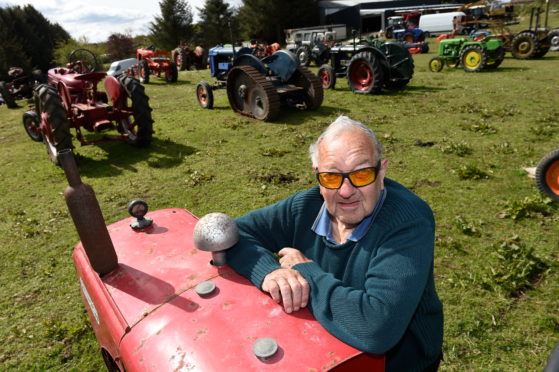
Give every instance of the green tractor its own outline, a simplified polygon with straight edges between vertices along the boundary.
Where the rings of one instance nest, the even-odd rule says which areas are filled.
[[[434,72],[440,72],[446,63],[448,67],[454,68],[461,65],[466,72],[476,72],[485,69],[494,69],[498,67],[504,59],[505,51],[502,40],[495,38],[487,37],[481,40],[474,40],[467,38],[457,38],[441,40],[438,51],[438,56],[432,58],[429,62],[429,69]]]

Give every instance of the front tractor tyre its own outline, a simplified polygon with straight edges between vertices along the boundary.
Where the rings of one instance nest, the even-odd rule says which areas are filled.
[[[172,83],[177,81],[178,77],[178,71],[177,66],[174,62],[170,61],[165,71],[165,78],[167,82]]]
[[[551,51],[559,51],[559,29],[555,29],[550,32],[549,32],[548,36],[547,36]]]
[[[383,71],[379,60],[369,50],[355,54],[351,59],[347,71],[347,76],[349,87],[354,93],[375,94],[380,93],[383,85]]]
[[[530,32],[521,32],[514,37],[511,43],[511,52],[514,58],[519,59],[529,59],[536,58],[540,45],[539,41],[537,37],[534,33]]]
[[[138,78],[140,82],[144,84],[148,84],[150,79],[150,71],[149,66],[147,61],[143,60],[142,60],[138,63],[137,72]]]
[[[180,71],[183,71],[187,69],[186,60],[186,53],[184,49],[182,48],[176,48],[174,52],[174,61],[177,67]]]
[[[430,71],[435,72],[441,72],[444,66],[444,60],[439,57],[434,57],[430,59],[429,63],[429,67]]]
[[[325,64],[320,67],[318,72],[318,76],[321,82],[323,89],[334,89],[336,82],[336,76],[333,69],[330,65]]]
[[[540,191],[548,196],[555,201],[559,201],[559,147],[549,153],[541,159],[536,168],[535,181],[536,179],[536,185]]]
[[[213,91],[209,83],[205,81],[201,81],[197,84],[196,91],[197,99],[200,106],[205,109],[213,109],[214,99],[213,95]]]
[[[297,57],[299,58],[300,64],[305,66],[309,66],[311,61],[311,50],[307,46],[303,46],[299,48],[298,48],[296,52]]]
[[[131,114],[119,120],[118,130],[126,136],[126,142],[137,147],[145,147],[149,145],[152,139],[153,129],[153,122],[151,114],[152,110],[149,105],[149,99],[145,93],[145,89],[136,78],[123,74],[117,78],[124,89],[126,94],[121,97],[114,108],[123,112],[130,112]]]
[[[26,132],[31,139],[32,140],[38,142],[43,142],[43,137],[40,126],[40,120],[38,114],[34,111],[28,111],[23,114],[23,125]]]
[[[41,121],[44,121],[44,126],[43,139],[52,162],[58,165],[58,153],[64,150],[73,148],[71,135],[69,130],[70,126],[67,118],[67,114],[56,88],[46,84],[42,84],[35,90],[39,98],[41,113]]]
[[[10,92],[5,82],[0,82],[0,94],[2,97],[8,108],[16,108],[18,107],[15,101],[14,97]]]
[[[485,67],[486,63],[486,55],[484,51],[480,46],[476,45],[471,45],[464,47],[460,54],[460,59],[463,69],[467,72],[476,72],[480,71]]]

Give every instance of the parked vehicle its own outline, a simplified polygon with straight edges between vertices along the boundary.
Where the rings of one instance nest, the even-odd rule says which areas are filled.
[[[539,162],[537,166],[535,175],[536,185],[541,192],[556,201],[559,201],[559,148],[556,148],[544,156]]]
[[[475,40],[468,38],[459,38],[445,39],[441,40],[439,44],[438,55],[430,59],[429,64],[429,69],[434,72],[441,72],[445,64],[451,68],[455,68],[461,65],[465,72],[477,72],[483,69],[495,69],[503,62],[505,52],[503,43],[500,39],[489,36],[481,40]]]
[[[35,103],[34,109],[23,113],[23,125],[28,135],[33,141],[44,142],[51,159],[54,163],[58,163],[58,155],[61,150],[73,148],[70,128],[74,128],[78,139],[82,145],[96,144],[108,141],[123,141],[139,147],[150,145],[152,135],[152,126],[151,109],[143,86],[133,77],[123,74],[116,78],[103,72],[95,72],[92,64],[82,57],[77,59],[78,55],[95,57],[91,52],[84,49],[79,49],[72,52],[67,67],[57,67],[48,71],[48,84],[41,84],[35,88],[33,96]],[[120,135],[93,141],[86,140],[82,133],[82,128],[90,132],[103,132],[116,127]],[[106,91],[98,91],[98,84],[102,81]],[[112,105],[108,104],[110,98]]]
[[[107,369],[112,372],[159,371],[228,371],[233,372],[256,371],[295,371],[299,370],[340,372],[363,371],[384,372],[384,356],[364,353],[344,343],[328,333],[315,319],[308,309],[304,308],[292,314],[285,313],[281,306],[226,264],[225,251],[238,241],[238,231],[234,221],[223,214],[212,213],[200,219],[185,209],[173,208],[149,211],[146,203],[140,200],[133,201],[128,208],[131,217],[106,226],[93,189],[82,182],[71,150],[60,153],[60,160],[69,184],[63,194],[81,241],[74,247],[73,258],[82,299]]]
[[[429,37],[435,35],[449,33],[454,29],[453,21],[454,17],[461,17],[465,16],[465,12],[445,12],[447,13],[426,14],[422,15],[419,20],[419,28],[425,33],[425,37]]]
[[[316,110],[321,106],[323,98],[323,90],[319,79],[300,63],[296,56],[291,52],[280,50],[271,55],[261,59],[254,55],[255,49],[248,47],[243,47],[237,50],[234,46],[216,46],[209,50],[211,76],[216,78],[217,82],[213,86],[205,81],[199,82],[196,89],[198,101],[201,107],[209,109],[213,108],[213,91],[219,89],[226,89],[231,108],[239,114],[264,121],[271,121],[278,115],[281,106],[292,106],[303,109]]]
[[[180,45],[171,52],[171,58],[179,70],[190,70],[194,68],[198,70],[207,68],[207,60],[205,57],[204,49],[200,46],[197,46],[192,50],[181,42]]]
[[[148,84],[150,80],[150,76],[154,75],[160,78],[163,76],[168,83],[176,82],[178,77],[178,71],[177,66],[174,61],[171,60],[168,53],[164,51],[159,51],[152,47],[149,47],[145,49],[137,49],[136,55],[137,65],[128,70],[130,75],[137,76],[140,82],[144,84]]]
[[[342,24],[336,25],[331,25],[319,26],[296,29],[290,29],[284,30],[286,37],[286,50],[296,54],[303,65],[307,66],[313,61],[318,67],[329,60],[329,50],[337,41],[346,39],[348,34],[346,25]]]
[[[33,94],[33,87],[40,83],[46,83],[46,77],[43,72],[39,70],[35,70],[29,75],[24,73],[23,69],[19,67],[11,67],[7,73],[8,77],[8,81],[0,81],[0,105],[6,104],[8,108],[17,108],[18,106],[16,100],[27,98],[31,98]]]
[[[425,34],[421,28],[415,27],[410,27],[405,20],[404,16],[393,16],[387,18],[387,26],[384,31],[385,37],[389,39],[393,39],[405,41],[411,43],[417,42],[421,42],[425,40]]]
[[[107,75],[114,76],[112,77],[117,77],[123,73],[129,73],[130,75],[130,69],[137,65],[137,59],[135,58],[128,58],[130,59],[126,59],[118,61],[114,61],[110,66],[108,72],[107,70]]]
[[[346,77],[350,88],[354,93],[377,94],[384,88],[392,89],[405,87],[413,76],[414,70],[413,58],[407,49],[400,41],[387,41],[380,39],[373,39],[365,45],[354,43],[350,45],[337,45],[330,50],[330,65],[322,65],[317,73],[324,89],[334,89],[337,77]]]

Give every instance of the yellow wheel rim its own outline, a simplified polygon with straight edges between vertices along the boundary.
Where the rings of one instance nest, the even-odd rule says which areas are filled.
[[[430,62],[430,67],[432,71],[440,71],[441,67],[442,68],[440,60],[435,59]]]
[[[474,69],[478,67],[480,65],[481,61],[481,54],[476,51],[469,51],[465,56],[463,62],[466,67],[470,69]]]

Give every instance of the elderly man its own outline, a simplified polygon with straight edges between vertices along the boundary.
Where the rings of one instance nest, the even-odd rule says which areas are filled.
[[[388,161],[382,159],[382,148],[373,132],[361,123],[340,115],[310,147],[310,156],[319,186],[295,194],[275,204],[249,213],[237,219],[241,237],[237,245],[227,253],[230,266],[272,297],[289,313],[308,306],[320,324],[334,336],[360,350],[377,354],[386,354],[386,371],[436,371],[442,354],[443,322],[442,306],[435,290],[433,274],[434,218],[428,205],[401,185],[385,177]]]

